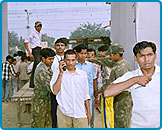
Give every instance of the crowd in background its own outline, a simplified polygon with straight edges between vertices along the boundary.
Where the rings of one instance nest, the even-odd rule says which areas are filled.
[[[7,102],[8,102],[9,98],[24,86],[29,80],[31,70],[29,66],[32,65],[32,62],[29,57],[27,57],[25,52],[21,51],[17,51],[19,52],[13,54],[13,56],[9,55],[6,57],[6,61],[2,64],[2,101]]]
[[[8,102],[9,98],[29,81],[30,82],[29,87],[34,88],[34,94],[32,97],[32,128],[46,128],[50,127],[55,128],[94,128],[94,108],[98,109],[101,113],[103,125],[103,128],[137,128],[160,127],[160,67],[155,64],[156,54],[156,46],[153,42],[143,41],[138,43],[134,46],[133,51],[135,57],[135,61],[139,64],[139,69],[130,72],[130,65],[123,57],[125,49],[120,44],[114,43],[110,45],[103,45],[98,48],[98,55],[95,50],[84,45],[80,44],[71,49],[66,49],[69,40],[65,37],[57,39],[53,48],[42,48],[41,41],[41,35],[42,23],[38,20],[35,24],[35,30],[29,35],[29,39],[24,43],[29,59],[24,52],[14,54],[14,57],[8,56],[6,57],[6,61],[2,65],[2,95],[3,101]],[[31,45],[32,53],[29,49],[29,43]],[[28,68],[29,65],[33,67],[29,67],[31,71]],[[29,76],[31,73],[30,80],[29,80]]]

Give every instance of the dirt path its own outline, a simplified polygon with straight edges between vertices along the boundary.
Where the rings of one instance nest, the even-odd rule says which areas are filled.
[[[5,128],[18,128],[17,117],[17,104],[12,102],[6,103],[3,102],[2,105],[2,126]],[[95,111],[95,126],[93,127],[98,128],[102,128],[101,114],[96,110]],[[23,122],[27,122],[25,121],[29,122],[31,120],[30,118],[30,114],[26,113],[22,113],[21,117],[22,117]],[[25,128],[30,128],[30,125],[26,125],[26,126],[23,127]],[[23,110],[24,112],[24,107]]]

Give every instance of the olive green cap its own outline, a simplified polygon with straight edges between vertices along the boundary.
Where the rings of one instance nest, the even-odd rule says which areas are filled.
[[[111,44],[106,54],[108,55],[112,53],[115,54],[123,54],[124,53],[124,49],[123,46],[117,43],[113,43],[115,44]]]

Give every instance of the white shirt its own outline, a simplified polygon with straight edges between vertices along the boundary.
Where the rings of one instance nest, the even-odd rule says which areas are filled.
[[[30,43],[30,46],[32,49],[36,47],[42,47],[42,45],[41,40],[42,42],[42,36],[40,32],[39,34],[39,32],[35,30],[33,31],[29,34],[29,37],[27,41]]]
[[[155,72],[152,77],[152,80],[145,86],[147,87],[143,87],[137,84],[128,89],[127,90],[131,92],[133,102],[133,106],[131,122],[131,128],[155,128],[160,127],[160,67],[157,65],[155,65]],[[113,82],[114,83],[116,83],[124,81],[132,77],[137,76],[143,75],[140,68],[136,70],[133,70],[135,71],[125,73],[124,75]]]
[[[89,92],[88,80],[87,75],[85,72],[79,69],[76,69],[75,73],[69,73],[67,69],[64,73],[63,71],[63,73],[61,85],[61,88],[59,92],[56,96],[57,101],[60,107],[61,112],[67,116],[77,118],[84,118],[86,117],[85,100],[90,99]],[[53,91],[52,85],[54,84],[57,79],[57,76],[53,76],[53,77],[50,83],[51,90]]]
[[[64,59],[64,56],[62,56],[56,55],[52,64],[51,68],[53,72],[58,71],[59,74],[59,61],[62,59]]]

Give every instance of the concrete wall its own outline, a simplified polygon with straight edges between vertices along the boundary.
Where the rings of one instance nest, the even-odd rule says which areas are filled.
[[[7,3],[6,2],[2,4],[2,62],[5,61],[5,58],[8,54],[8,21],[7,18],[8,20],[7,16],[8,18],[7,11]]]
[[[135,27],[135,21],[134,23],[135,17],[135,3],[133,2],[112,2],[112,8],[111,6],[112,11],[111,16],[112,23],[111,30],[111,38],[113,43],[118,43],[124,46],[125,50],[124,57],[130,64],[131,65],[131,69],[134,69],[135,67],[134,58],[132,50],[133,47],[136,42]]]
[[[116,42],[124,46],[125,50],[124,58],[130,63],[132,69],[138,68],[137,67],[137,65],[134,60],[134,56],[132,50],[133,46],[138,42],[143,40],[152,41],[156,43],[157,45],[158,51],[157,53],[158,55],[156,63],[160,64],[160,6],[158,2],[112,2],[112,12],[111,17],[112,15],[111,21],[112,19],[111,34],[112,34],[111,38],[114,43]]]
[[[160,64],[160,4],[157,2],[138,2],[137,5],[137,41],[147,40],[156,43],[157,47],[157,58],[156,62],[159,66]]]

